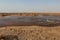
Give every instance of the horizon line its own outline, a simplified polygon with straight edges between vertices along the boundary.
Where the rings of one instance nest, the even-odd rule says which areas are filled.
[[[0,12],[1,13],[60,13],[60,12]]]

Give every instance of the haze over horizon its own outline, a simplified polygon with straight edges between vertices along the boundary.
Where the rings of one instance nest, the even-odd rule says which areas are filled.
[[[60,0],[0,0],[0,12],[60,12]]]

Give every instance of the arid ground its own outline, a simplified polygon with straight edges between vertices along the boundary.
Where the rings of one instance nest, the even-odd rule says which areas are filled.
[[[51,26],[53,27],[43,26],[4,26],[6,27],[1,27],[0,30],[0,40],[3,40],[1,39],[6,40],[60,40],[60,26],[53,26],[55,27]],[[2,13],[0,14],[1,16],[0,17],[11,16],[43,16],[41,15],[48,16],[60,16],[60,14],[58,13],[14,13],[16,14],[12,13]]]

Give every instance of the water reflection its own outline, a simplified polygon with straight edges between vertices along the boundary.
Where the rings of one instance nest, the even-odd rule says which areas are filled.
[[[60,23],[60,16],[41,16],[43,17],[39,16],[6,16],[1,18],[0,19],[0,26],[16,26],[25,25],[23,26],[27,25],[25,26],[32,25],[36,25],[45,26],[49,26],[53,25],[51,26],[55,25],[59,25]]]

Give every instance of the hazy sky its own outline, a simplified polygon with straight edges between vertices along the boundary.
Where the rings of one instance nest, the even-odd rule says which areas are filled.
[[[0,0],[0,12],[60,12],[60,0]]]

